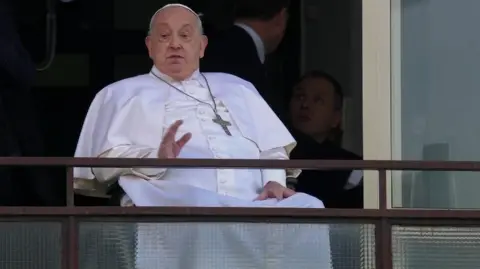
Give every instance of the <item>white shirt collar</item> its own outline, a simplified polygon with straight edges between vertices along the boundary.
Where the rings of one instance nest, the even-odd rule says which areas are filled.
[[[165,74],[160,71],[154,66],[153,66],[151,70],[151,73],[165,80],[170,83],[181,83],[187,81],[195,81],[199,82],[202,86],[207,86],[204,84],[206,84],[203,78],[200,73],[199,69],[195,70],[193,74],[188,78],[182,81],[177,81]]]
[[[257,53],[261,63],[264,63],[265,59],[265,49],[264,44],[262,40],[258,34],[249,26],[245,24],[241,23],[235,23],[235,25],[243,29],[250,35],[253,40],[256,47]]]

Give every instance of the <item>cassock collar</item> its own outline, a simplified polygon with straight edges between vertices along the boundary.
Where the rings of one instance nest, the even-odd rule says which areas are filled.
[[[205,81],[204,80],[199,71],[199,69],[195,70],[193,74],[188,78],[180,82],[178,81],[176,81],[167,75],[161,72],[154,66],[153,66],[151,70],[152,73],[161,78],[172,84],[184,82],[189,81],[196,81],[202,85],[204,87],[206,87],[207,86]]]
[[[262,40],[258,34],[249,26],[245,24],[241,23],[235,23],[235,25],[245,30],[251,37],[252,38],[256,48],[258,56],[262,64],[264,63],[265,59],[265,49],[264,44]]]

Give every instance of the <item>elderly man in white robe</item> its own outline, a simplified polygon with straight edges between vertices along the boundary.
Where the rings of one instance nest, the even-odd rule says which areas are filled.
[[[207,45],[199,16],[187,6],[172,3],[158,10],[152,18],[146,42],[149,54],[154,64],[150,73],[130,78],[111,84],[97,94],[87,114],[76,151],[75,157],[134,158],[281,159],[288,159],[289,153],[295,145],[295,141],[284,126],[250,83],[232,75],[221,73],[200,73],[199,62]],[[331,268],[330,248],[328,226],[320,224],[238,224],[230,223],[212,224],[200,223],[166,224],[138,223],[137,230],[136,269],[229,268],[304,268]],[[105,195],[105,189],[117,181],[125,193],[121,202],[121,206],[191,206],[214,207],[278,207],[323,208],[323,203],[315,198],[286,188],[287,171],[280,169],[175,169],[153,168],[75,168],[75,188],[80,194]]]

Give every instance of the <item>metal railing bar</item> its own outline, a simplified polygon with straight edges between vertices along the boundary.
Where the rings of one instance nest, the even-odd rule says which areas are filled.
[[[340,170],[345,169],[382,170],[407,170],[430,171],[434,170],[439,171],[480,171],[480,162],[429,161],[408,161],[364,160],[246,160],[224,159],[165,159],[161,160],[157,159],[93,158],[51,157],[0,157],[0,166],[54,166],[77,167],[158,167],[181,168],[214,168],[218,167],[231,168],[289,168],[312,169],[323,169]]]
[[[70,264],[69,264],[71,259],[69,249],[70,249],[69,240],[70,233],[69,230],[68,222],[68,218],[64,218],[62,221],[62,234],[61,238],[62,244],[61,250],[62,248],[62,267],[60,268],[66,269],[70,269]],[[21,219],[18,221],[22,221]]]
[[[352,216],[366,217],[366,218],[379,216],[378,210],[372,209],[326,209],[284,208],[259,208],[207,207],[70,207],[0,207],[0,216],[60,216],[157,216],[161,217],[172,216],[215,216],[238,217],[262,217],[266,218],[275,217],[293,217],[291,218],[316,216],[325,217],[336,217],[340,218]]]
[[[389,209],[382,211],[375,209],[330,209],[276,208],[235,208],[197,207],[0,207],[0,219],[3,217],[37,217],[45,219],[49,217],[56,218],[69,216],[98,217],[112,217],[112,216],[129,218],[134,217],[148,216],[155,217],[177,217],[181,216],[200,217],[229,217],[233,218],[238,217],[257,217],[267,219],[279,217],[288,218],[325,218],[338,219],[349,218],[378,219],[383,217],[393,219],[417,219],[421,220],[436,219],[480,220],[480,210],[423,210],[401,209]]]
[[[381,169],[377,172],[379,172],[379,186],[378,190],[379,196],[379,210],[382,211],[386,210],[387,208],[387,187],[386,170],[382,169]]]
[[[379,177],[379,186],[378,190],[379,196],[379,212],[382,216],[379,221],[376,225],[375,229],[375,233],[376,261],[378,268],[387,269],[393,268],[392,253],[392,247],[391,240],[392,228],[391,224],[388,220],[388,217],[384,216],[389,212],[387,204],[387,175],[385,169],[378,169]]]
[[[66,181],[67,179],[66,186],[66,198],[67,206],[69,207],[73,207],[75,206],[74,197],[74,176],[73,167],[67,167],[66,176]]]
[[[79,255],[78,251],[79,247],[79,241],[78,236],[79,238],[78,220],[75,216],[71,216],[69,218],[68,216],[67,229],[68,233],[66,241],[68,244],[67,248],[68,254],[68,265],[69,263],[68,269],[78,269],[79,267],[79,259],[78,255]]]
[[[107,223],[168,223],[191,223],[189,224],[202,223],[218,224],[225,223],[238,223],[247,224],[251,223],[262,224],[352,224],[356,225],[375,224],[376,219],[368,218],[357,218],[353,219],[349,218],[333,218],[299,217],[295,218],[279,217],[272,217],[266,218],[261,216],[249,217],[241,217],[237,216],[233,217],[221,216],[177,216],[173,217],[169,216],[164,216],[160,217],[156,216],[151,216],[139,215],[141,216],[119,217],[114,216],[108,218],[100,216],[74,217],[81,223],[86,222],[90,223],[94,222]]]
[[[78,269],[78,230],[80,222],[229,222],[252,223],[307,223],[328,224],[339,223],[372,224],[376,225],[376,263],[380,269],[392,269],[392,225],[402,226],[457,227],[480,226],[480,210],[397,209],[387,209],[386,170],[450,171],[480,171],[480,162],[425,161],[323,160],[234,160],[204,159],[170,159],[166,160],[144,159],[82,158],[60,157],[0,157],[0,166],[62,166],[67,168],[67,207],[0,207],[0,221],[45,221],[62,223],[63,253],[62,268]],[[240,208],[184,207],[75,207],[73,191],[73,167],[151,167],[184,168],[269,168],[275,169],[294,168],[317,170],[379,170],[379,209],[308,209],[286,208]]]
[[[383,269],[389,269],[393,268],[392,253],[392,245],[391,241],[392,231],[392,227],[389,222],[387,218],[383,218],[376,224],[375,231],[375,249],[376,267]]]

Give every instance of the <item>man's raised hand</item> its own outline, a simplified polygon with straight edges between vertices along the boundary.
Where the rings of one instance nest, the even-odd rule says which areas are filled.
[[[163,138],[159,148],[158,154],[158,158],[163,159],[168,159],[177,158],[180,152],[183,147],[191,138],[191,133],[187,133],[182,136],[179,140],[175,140],[176,135],[179,128],[183,123],[183,120],[178,120],[172,124],[167,130]]]

